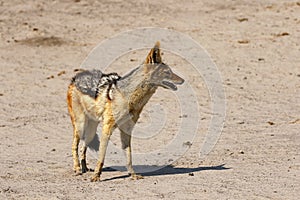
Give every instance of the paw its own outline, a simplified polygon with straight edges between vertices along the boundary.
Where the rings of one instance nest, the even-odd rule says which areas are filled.
[[[94,169],[88,168],[87,167],[87,172],[94,172]]]
[[[95,171],[94,170],[86,167],[87,168],[82,168],[82,173],[91,172]]]
[[[81,169],[76,169],[78,170],[74,170],[75,174],[75,176],[83,175],[82,174],[82,173]]]
[[[82,171],[81,169],[82,173],[85,173],[91,171],[88,167],[87,168],[86,161],[85,160],[81,160],[81,167]]]
[[[91,182],[99,182],[100,180],[100,176],[96,175],[95,175],[91,178]]]
[[[135,174],[131,174],[131,180],[136,180],[143,179],[145,178],[141,175]]]
[[[79,176],[82,175],[82,172],[80,171],[76,172],[75,171],[75,176]]]

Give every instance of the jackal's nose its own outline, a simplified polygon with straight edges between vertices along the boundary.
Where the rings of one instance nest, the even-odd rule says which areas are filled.
[[[183,84],[185,80],[179,76],[175,74],[173,76],[173,81],[174,83],[179,85]]]
[[[182,84],[186,81],[182,78],[181,79],[181,82],[178,84]]]

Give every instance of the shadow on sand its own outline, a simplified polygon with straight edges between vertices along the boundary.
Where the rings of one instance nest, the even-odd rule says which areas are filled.
[[[221,165],[204,167],[188,168],[183,168],[172,166],[171,165],[159,167],[157,166],[141,166],[143,165],[134,166],[135,169],[146,169],[159,168],[158,170],[144,173],[138,173],[141,174],[143,176],[157,176],[168,175],[183,174],[187,174],[200,171],[211,170],[226,170],[231,168],[224,167],[225,163]],[[108,167],[103,169],[103,171],[126,171],[126,168],[122,166],[114,166],[112,167]],[[121,179],[129,177],[129,175],[124,175],[120,176],[114,177],[108,179],[102,180],[105,181],[113,180],[117,179]],[[146,170],[144,171],[148,171],[150,170]],[[141,170],[136,170],[139,171]]]

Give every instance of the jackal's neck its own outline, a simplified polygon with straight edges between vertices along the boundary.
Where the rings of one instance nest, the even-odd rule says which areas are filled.
[[[149,100],[155,92],[157,88],[157,86],[155,86],[149,82],[149,74],[146,74],[142,66],[139,67],[133,70],[126,75],[121,78],[118,82],[118,87],[120,91],[127,100],[131,109],[141,109]]]

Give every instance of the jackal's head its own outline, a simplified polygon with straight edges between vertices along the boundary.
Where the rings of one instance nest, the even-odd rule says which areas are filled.
[[[168,65],[162,62],[162,60],[160,52],[160,44],[158,41],[153,48],[150,51],[144,63],[145,68],[148,73],[150,78],[149,81],[152,84],[163,87],[163,88],[170,89],[174,91],[177,90],[176,84],[177,85],[179,85],[184,83],[184,79],[174,73]]]

